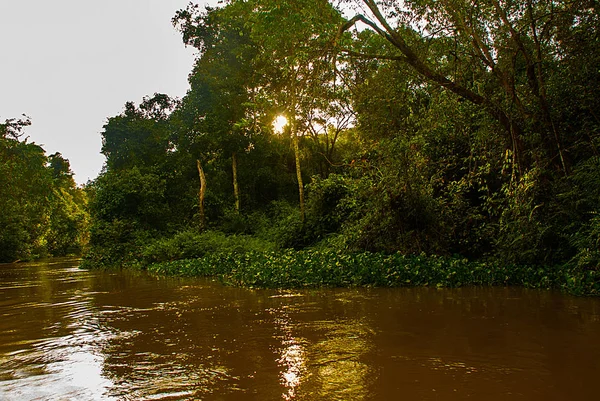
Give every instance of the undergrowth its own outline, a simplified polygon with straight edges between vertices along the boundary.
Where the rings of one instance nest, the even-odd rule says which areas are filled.
[[[574,295],[600,296],[600,283],[595,270],[583,270],[565,265],[550,267],[507,265],[503,266],[487,262],[472,262],[467,259],[435,256],[371,253],[367,252],[348,254],[342,254],[332,251],[319,251],[309,250],[297,251],[287,250],[278,252],[256,251],[241,253],[222,253],[208,254],[201,258],[180,260],[151,264],[148,268],[149,272],[164,275],[217,277],[225,284],[238,286],[266,288],[341,287],[392,287],[415,286],[450,287],[471,286],[520,286],[528,288],[559,289]]]

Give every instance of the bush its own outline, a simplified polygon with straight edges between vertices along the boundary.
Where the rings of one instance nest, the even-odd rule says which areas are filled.
[[[90,229],[90,239],[89,248],[83,258],[82,267],[87,268],[94,268],[99,267],[106,268],[132,266],[138,266],[142,256],[141,251],[142,247],[150,241],[157,233],[140,229],[135,222],[128,220],[115,219],[111,221],[98,220]]]
[[[183,259],[196,258],[201,258],[211,254],[224,252],[233,253],[240,253],[252,251],[267,251],[274,250],[274,245],[270,242],[254,237],[243,235],[226,235],[225,233],[214,231],[199,232],[192,229],[188,229],[177,233],[171,237],[166,237],[152,241],[143,247],[141,260],[143,265],[147,265],[153,263]]]
[[[297,205],[293,205],[285,201],[275,201],[270,204],[266,214],[262,219],[261,228],[257,230],[256,236],[265,240],[272,241],[278,249],[295,248],[301,248],[304,244],[302,238],[302,224],[300,220],[300,213]]]
[[[572,191],[564,195],[571,200],[571,214],[575,211],[577,215],[571,216],[571,223],[570,243],[576,250],[576,254],[570,262],[581,271],[595,270],[600,272],[600,188],[598,184],[600,180],[600,157],[592,157],[575,169],[572,179],[574,185]]]

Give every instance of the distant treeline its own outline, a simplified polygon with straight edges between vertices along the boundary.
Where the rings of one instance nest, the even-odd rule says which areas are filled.
[[[88,213],[86,207],[86,197],[83,189],[76,187],[68,160],[58,153],[47,156],[43,148],[36,144],[21,139],[24,134],[24,128],[31,124],[27,117],[20,119],[7,119],[4,123],[0,123],[0,263],[26,260],[48,256],[61,256],[81,254],[88,237]]]

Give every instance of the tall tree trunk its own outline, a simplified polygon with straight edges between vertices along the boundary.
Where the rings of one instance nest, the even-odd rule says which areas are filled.
[[[299,196],[300,217],[302,224],[305,219],[305,206],[303,182],[302,178],[300,161],[299,140],[297,129],[296,116],[297,99],[296,88],[296,81],[298,72],[295,68],[294,71],[293,78],[291,82],[291,91],[290,124],[291,133],[294,150],[297,180],[298,180]]]
[[[236,213],[240,214],[240,209],[241,205],[238,181],[237,174],[237,153],[233,151],[232,156],[232,163],[233,181],[233,185],[235,201],[235,207]]]
[[[304,192],[300,161],[299,140],[296,124],[295,115],[291,116],[291,132],[294,150],[296,168],[296,172],[298,183],[299,195],[300,217],[303,223],[305,219],[305,209]]]
[[[200,160],[197,159],[197,167],[199,175],[200,182],[199,195],[199,205],[200,229],[204,229],[206,225],[205,213],[204,204],[206,188],[206,179]]]

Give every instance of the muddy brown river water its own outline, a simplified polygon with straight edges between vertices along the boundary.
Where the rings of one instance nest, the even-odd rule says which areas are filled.
[[[433,289],[429,288],[385,289],[335,289],[288,291],[229,288],[211,280],[152,277],[139,272],[80,271],[77,260],[51,260],[37,263],[0,265],[0,400],[465,400],[526,400],[530,401],[599,400],[600,394],[600,300],[572,297],[552,292],[505,288]]]

